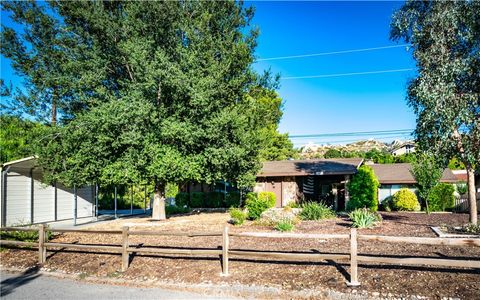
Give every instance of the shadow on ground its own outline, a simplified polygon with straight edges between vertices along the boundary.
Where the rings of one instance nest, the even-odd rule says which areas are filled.
[[[10,278],[1,281],[0,286],[0,295],[3,297],[11,293],[17,288],[28,283],[42,275],[38,273],[39,271],[39,267],[37,266],[32,268],[31,268],[20,274]]]

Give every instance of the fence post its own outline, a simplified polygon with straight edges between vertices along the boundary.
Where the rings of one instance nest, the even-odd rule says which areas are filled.
[[[39,232],[38,237],[38,247],[39,263],[41,264],[45,263],[46,259],[46,247],[44,246],[45,240],[45,226],[44,224],[40,224],[38,228]]]
[[[127,226],[123,226],[122,229],[122,272],[126,271],[128,269],[129,263],[129,255],[128,250],[129,244],[128,239],[129,231],[129,227]]]
[[[360,286],[360,283],[358,282],[357,253],[357,229],[355,228],[351,228],[350,237],[350,282],[347,283],[347,286],[354,287]]]
[[[229,274],[228,259],[229,239],[229,227],[226,225],[224,228],[223,234],[222,257],[222,276],[228,276]]]

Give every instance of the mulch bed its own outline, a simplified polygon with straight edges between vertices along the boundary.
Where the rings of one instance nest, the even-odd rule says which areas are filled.
[[[232,257],[230,261],[230,276],[222,278],[220,258],[216,257],[193,257],[169,255],[133,255],[129,269],[123,273],[119,272],[121,265],[120,254],[82,252],[70,249],[56,252],[50,251],[43,269],[87,275],[131,279],[139,281],[152,280],[189,283],[237,284],[280,287],[285,290],[328,289],[348,293],[353,290],[344,284],[349,278],[349,262],[284,262],[276,260],[266,261]],[[373,296],[395,295],[399,296],[420,295],[434,298],[455,297],[466,299],[480,299],[480,270],[421,266],[407,266],[376,264],[359,264],[359,290],[366,290]],[[468,214],[459,214],[382,213],[383,223],[372,229],[361,229],[358,233],[401,236],[436,237],[430,227],[445,224],[460,226],[468,222]],[[161,222],[152,222],[145,218],[121,220],[95,226],[91,229],[118,229],[126,223],[130,226],[146,224],[146,228],[133,226],[132,230],[181,231],[221,231],[229,216],[224,213],[203,213],[198,215],[177,217]],[[275,239],[231,237],[230,248],[235,249],[278,251],[336,253],[349,253],[349,240],[306,240],[281,238]],[[377,255],[408,256],[479,259],[480,247],[465,247],[400,244],[359,241],[359,253]],[[131,236],[130,243],[144,246],[173,247],[218,248],[221,244],[221,237],[157,237]],[[294,230],[298,233],[350,233],[350,222],[345,217],[322,221],[302,221]],[[6,267],[27,267],[35,265],[37,260],[37,251],[25,249],[11,249],[1,253],[1,266]],[[54,238],[55,242],[120,245],[121,236],[95,235],[70,233],[58,235]],[[240,227],[231,227],[232,232],[272,231],[270,227],[261,227],[249,222]]]

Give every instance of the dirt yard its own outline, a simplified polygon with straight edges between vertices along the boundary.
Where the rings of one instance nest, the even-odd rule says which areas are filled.
[[[49,252],[43,269],[92,276],[129,279],[140,281],[152,280],[176,283],[234,284],[277,287],[285,291],[330,290],[347,293],[354,292],[345,283],[349,278],[349,262],[283,262],[272,260],[265,261],[232,257],[230,261],[230,276],[222,278],[220,257],[201,257],[145,255],[134,254],[129,268],[125,273],[120,273],[121,259],[119,254],[81,252],[73,250],[64,250],[56,252]],[[451,297],[465,299],[480,299],[480,270],[471,269],[371,264],[359,264],[359,279],[361,286],[355,292],[366,291],[371,298],[398,296],[407,297],[416,295],[434,298]],[[468,215],[457,214],[381,213],[384,221],[374,229],[362,229],[359,233],[403,236],[436,237],[430,227],[444,224],[461,225],[468,221]],[[196,215],[173,217],[163,222],[153,222],[146,218],[124,219],[93,226],[88,229],[119,229],[126,224],[133,230],[182,231],[196,232],[203,231],[221,231],[229,218],[226,213],[203,213]],[[349,240],[307,240],[280,238],[275,239],[232,237],[230,243],[231,249],[241,249],[278,251],[336,253],[349,253]],[[393,244],[359,241],[359,253],[373,255],[378,254],[395,256],[452,257],[478,260],[480,256],[480,247],[437,246],[425,245]],[[155,237],[131,236],[130,243],[134,245],[183,248],[188,247],[217,249],[221,244],[221,237]],[[322,221],[302,221],[294,230],[298,233],[349,233],[350,223],[345,217]],[[35,265],[38,251],[11,249],[1,253],[1,267],[27,267]],[[121,236],[73,234],[69,233],[56,236],[53,241],[75,243],[120,245]],[[230,227],[232,232],[273,231],[268,227],[261,227],[249,222],[240,227]]]

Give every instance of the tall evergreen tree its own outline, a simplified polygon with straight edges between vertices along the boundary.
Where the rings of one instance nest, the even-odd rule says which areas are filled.
[[[477,223],[477,212],[474,171],[479,166],[480,156],[480,1],[407,1],[393,16],[391,27],[391,37],[395,40],[403,40],[412,45],[413,55],[417,62],[418,76],[409,83],[407,100],[417,115],[417,125],[415,133],[421,148],[435,153],[445,164],[454,156],[466,166],[468,174],[470,217],[471,223]]]
[[[68,101],[71,96],[69,89],[70,82],[63,75],[63,66],[67,59],[64,47],[68,40],[67,36],[62,32],[59,20],[47,13],[46,8],[34,1],[1,1],[3,14],[8,12],[12,20],[19,25],[20,31],[2,24],[0,47],[0,53],[5,57],[11,60],[12,67],[23,80],[23,88],[17,87],[9,97],[4,97],[1,108],[3,112],[15,111],[19,114],[26,114],[35,117],[40,120],[49,122],[53,125],[57,124],[58,113],[69,114]]]

